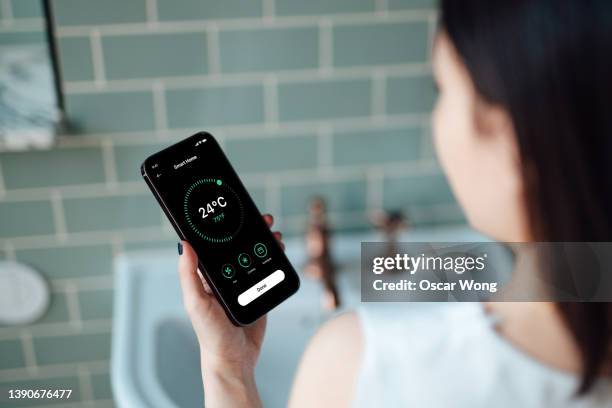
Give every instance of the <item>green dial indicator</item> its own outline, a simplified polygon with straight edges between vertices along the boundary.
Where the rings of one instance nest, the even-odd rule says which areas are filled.
[[[244,212],[242,203],[238,195],[228,184],[217,178],[203,178],[193,183],[187,190],[185,194],[183,208],[186,221],[194,233],[204,240],[213,243],[225,243],[231,241],[241,229],[244,219]]]

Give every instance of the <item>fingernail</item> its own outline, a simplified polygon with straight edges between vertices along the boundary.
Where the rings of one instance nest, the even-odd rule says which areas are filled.
[[[183,253],[183,246],[181,242],[178,242],[177,247],[179,256],[180,255],[184,254]]]

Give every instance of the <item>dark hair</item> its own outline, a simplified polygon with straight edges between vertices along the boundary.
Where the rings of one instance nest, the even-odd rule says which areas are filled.
[[[525,201],[534,239],[547,242],[612,241],[612,91],[612,4],[606,0],[441,0],[441,26],[465,64],[477,91],[485,101],[502,106],[509,112],[516,133],[525,189]],[[612,309],[609,303],[557,303],[558,310],[578,346],[582,361],[582,380],[577,394],[585,394],[610,363]]]

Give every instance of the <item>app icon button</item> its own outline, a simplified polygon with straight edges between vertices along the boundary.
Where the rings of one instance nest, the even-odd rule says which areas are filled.
[[[251,264],[251,259],[249,255],[245,253],[241,253],[238,257],[238,261],[239,265],[245,268],[249,267]]]
[[[260,258],[262,258],[266,256],[267,254],[267,247],[262,243],[258,243],[254,245],[253,251],[256,256]]]
[[[221,270],[224,277],[229,279],[233,277],[235,274],[235,269],[230,263],[223,265],[222,270]]]

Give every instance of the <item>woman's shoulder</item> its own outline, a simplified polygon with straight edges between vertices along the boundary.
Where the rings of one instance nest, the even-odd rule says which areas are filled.
[[[496,331],[494,317],[487,314],[480,303],[390,303],[386,304],[366,304],[358,309],[362,346],[361,364],[356,382],[355,406],[379,406],[478,407],[492,406],[501,407],[547,407],[593,407],[608,406],[610,393],[608,388],[598,395],[576,400],[573,396],[578,384],[576,376],[554,370],[533,359],[511,344]]]
[[[339,315],[324,324],[310,342],[301,360],[294,382],[289,407],[336,406],[341,407],[350,405],[353,399],[353,395],[362,353],[362,336],[359,324],[359,320],[356,313],[350,312]]]

